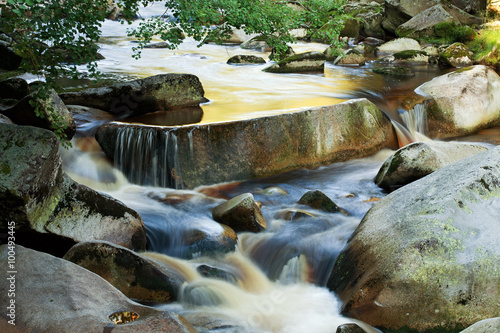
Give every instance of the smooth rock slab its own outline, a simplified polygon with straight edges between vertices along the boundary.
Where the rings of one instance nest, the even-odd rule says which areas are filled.
[[[416,40],[409,38],[397,38],[381,45],[376,48],[376,53],[394,53],[402,51],[411,50],[421,50],[421,46]]]
[[[379,186],[386,189],[393,189],[410,183],[440,169],[444,166],[464,158],[488,150],[485,147],[463,143],[431,141],[429,142],[415,142],[399,149],[385,161],[375,178],[374,182]]]
[[[196,332],[196,330],[179,315],[141,305],[130,300],[106,281],[97,275],[71,262],[43,253],[16,246],[16,268],[18,272],[16,276],[16,326],[9,325],[4,314],[0,318],[0,332],[46,332],[71,333],[84,331],[89,333],[116,332],[180,332]],[[132,311],[139,315],[138,319],[126,324],[114,325],[109,316],[118,311]],[[7,309],[9,283],[4,277],[0,282],[0,291],[4,296],[0,298],[0,305],[3,309]],[[7,261],[8,250],[6,245],[0,245],[0,259],[3,272],[8,272]]]
[[[451,164],[386,196],[371,208],[365,216],[337,260],[327,285],[332,291],[336,292],[343,303],[343,313],[383,329],[413,329],[419,331],[446,329],[456,332],[481,320],[494,317],[500,313],[500,292],[498,285],[500,278],[500,243],[497,238],[500,233],[499,215],[500,209],[500,146]]]
[[[267,224],[259,208],[254,200],[253,195],[249,193],[245,193],[235,197],[216,207],[212,211],[212,216],[215,221],[227,225],[237,232],[243,231],[258,232],[267,229]]]
[[[467,135],[498,124],[500,119],[500,77],[495,71],[485,66],[479,65],[461,69],[451,73],[440,76],[418,87],[415,91],[419,94],[424,96],[424,106],[428,121],[428,136],[434,138],[457,137]]]
[[[148,127],[114,122],[101,126],[96,135],[97,140],[108,157],[114,159],[115,164],[133,183],[182,188],[192,188],[202,185],[264,177],[304,167],[314,167],[324,164],[370,155],[387,146],[394,146],[395,135],[389,118],[372,103],[365,99],[358,99],[335,105],[320,107],[272,116],[232,122],[194,126],[172,127]],[[140,167],[143,172],[139,175],[133,171]],[[134,152],[135,147],[140,147],[140,154]],[[139,160],[137,156],[146,156]]]

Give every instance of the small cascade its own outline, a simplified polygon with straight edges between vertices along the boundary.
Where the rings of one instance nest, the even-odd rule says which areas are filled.
[[[415,141],[427,141],[431,140],[425,136],[428,132],[428,128],[427,115],[423,104],[420,103],[415,105],[412,109],[408,111],[400,109],[399,111],[399,115],[403,121],[403,122],[413,137]]]
[[[182,176],[179,165],[179,150],[177,140],[177,136],[173,133],[173,129],[166,131],[160,131],[157,127],[139,126],[122,126],[117,131],[114,161],[115,167],[122,171],[130,182],[135,184],[146,185],[157,187],[182,188]]]

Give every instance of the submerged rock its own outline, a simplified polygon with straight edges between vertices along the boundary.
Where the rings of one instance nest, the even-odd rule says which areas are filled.
[[[416,76],[414,72],[411,68],[407,67],[401,67],[397,66],[395,67],[386,67],[376,68],[372,69],[372,72],[383,75],[401,77],[411,77]]]
[[[428,135],[432,138],[456,137],[470,134],[497,124],[500,118],[500,77],[495,71],[485,66],[479,65],[458,70],[454,72],[440,76],[418,87],[415,91],[425,97],[424,104],[428,121]]]
[[[128,249],[109,242],[97,241],[80,242],[74,246],[64,255],[64,259],[68,260],[84,268],[97,274],[119,290],[126,296],[132,299],[143,302],[153,302],[164,303],[176,301],[178,296],[178,292],[184,280],[176,271],[168,267],[159,265],[147,258]]]
[[[267,229],[267,223],[262,215],[260,209],[255,202],[252,194],[246,193],[235,197],[216,207],[212,211],[212,216],[215,221],[226,225],[238,232],[245,231],[258,232]]]
[[[88,332],[170,332],[174,333],[197,332],[183,317],[176,314],[141,305],[130,300],[110,284],[99,276],[71,262],[43,253],[31,250],[17,245],[16,250],[17,259],[15,268],[20,272],[16,276],[16,285],[15,298],[17,309],[36,309],[36,311],[15,311],[15,326],[8,324],[6,316],[0,317],[0,331],[5,332],[49,332],[70,333],[83,331]],[[7,245],[0,245],[0,257],[3,271],[8,272],[7,264],[8,250]],[[0,282],[0,291],[3,295],[7,295],[9,289],[8,280],[4,279]],[[9,297],[0,297],[0,304],[4,310],[8,306]]]
[[[500,208],[500,146],[451,164],[386,196],[371,208],[365,216],[344,249],[338,257],[327,285],[333,291],[337,293],[343,303],[342,312],[378,328],[396,330],[404,328],[418,331],[443,330],[458,331],[480,320],[494,317],[500,312],[498,282],[500,278],[500,244],[497,236],[500,231],[498,220]]]
[[[235,250],[238,238],[234,230],[228,226],[223,224],[219,225],[223,228],[219,231],[215,232],[213,230],[207,231],[200,228],[191,229],[186,231],[183,236],[183,239],[186,246],[186,252],[183,257],[187,258],[191,258],[195,255],[212,255],[230,252]]]
[[[327,196],[319,190],[314,190],[316,191],[311,191],[307,192],[302,196],[298,202],[298,204],[303,204],[315,209],[331,213],[341,213],[344,215],[351,215],[347,211],[343,209],[338,206]]]
[[[415,142],[399,149],[385,161],[374,180],[377,185],[385,189],[393,189],[410,183],[440,169],[444,166],[464,158],[487,150],[485,147],[463,143],[447,142],[430,141],[428,142]]]
[[[267,62],[261,57],[256,56],[252,55],[237,55],[228,59],[227,64],[263,64]]]
[[[284,59],[264,69],[262,71],[273,73],[287,73],[310,72],[323,72],[326,58],[324,54],[319,52],[305,52],[307,53],[296,54],[290,57]]]
[[[461,67],[466,67],[471,66],[473,62],[471,58],[472,57],[472,53],[464,44],[460,43],[454,43],[448,47],[442,52],[439,55],[439,61],[442,65],[460,68]]]
[[[55,248],[58,246],[57,239],[64,244],[69,240],[76,242],[96,239],[107,240],[126,247],[138,250],[144,249],[146,244],[145,229],[142,219],[136,212],[114,199],[73,181],[62,170],[59,143],[54,134],[49,131],[26,126],[0,124],[0,209],[2,213],[0,217],[0,230],[6,230],[9,221],[15,221],[17,233],[20,242],[26,237],[26,243],[34,247],[46,245],[42,236],[48,234],[53,236],[50,246]],[[41,235],[32,240],[30,235]]]
[[[396,140],[390,119],[372,103],[365,99],[359,99],[324,107],[317,107],[290,113],[224,123],[175,127],[149,127],[113,122],[101,126],[96,135],[97,140],[108,157],[115,159],[115,151],[123,152],[114,163],[133,182],[141,184],[157,184],[161,186],[184,188],[193,188],[202,185],[243,180],[268,176],[299,168],[317,166],[373,154],[386,146],[393,147]],[[143,153],[151,157],[138,160],[136,155],[129,145],[132,141]],[[139,165],[142,171],[141,178],[137,178],[133,172]],[[154,158],[159,162],[152,165]]]
[[[195,106],[208,101],[204,96],[204,90],[200,81],[196,76],[189,74],[160,74],[150,77],[111,85],[106,87],[85,89],[78,92],[72,92],[64,93],[60,95],[62,99],[66,104],[81,105],[98,109],[122,116],[128,116],[163,110],[169,110],[178,109],[189,106]]]

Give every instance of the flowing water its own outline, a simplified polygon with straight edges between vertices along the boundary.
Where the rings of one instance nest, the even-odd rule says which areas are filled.
[[[75,148],[64,153],[65,170],[77,181],[109,194],[139,212],[146,225],[149,249],[157,254],[147,254],[174,266],[186,279],[179,302],[158,306],[179,313],[189,318],[220,318],[225,332],[333,332],[339,324],[353,321],[340,315],[340,301],[324,287],[337,256],[364,215],[385,193],[373,183],[373,179],[383,162],[393,151],[385,150],[371,157],[319,167],[313,170],[298,170],[266,178],[230,184],[217,184],[192,190],[178,190],[164,179],[155,179],[152,186],[133,185],[158,172],[138,168],[126,177],[112,166],[90,135],[103,121],[77,120],[83,137],[75,140]],[[186,119],[158,114],[154,117],[133,119],[135,123],[151,123],[155,125],[179,125],[189,123],[211,123],[283,113],[300,108],[333,104],[352,98],[368,98],[389,115],[400,133],[401,146],[425,133],[425,115],[418,103],[410,112],[401,111],[400,104],[402,97],[409,96],[415,87],[444,72],[435,67],[423,66],[415,67],[416,77],[405,80],[385,78],[371,72],[372,63],[362,67],[338,67],[327,63],[324,74],[269,74],[261,71],[265,65],[245,66],[231,66],[224,63],[230,56],[238,54],[254,54],[267,58],[268,53],[241,49],[237,46],[206,45],[198,49],[194,41],[187,40],[178,50],[145,49],[139,62],[131,58],[133,41],[125,35],[125,27],[116,22],[107,21],[103,26],[102,54],[107,58],[99,63],[100,70],[107,74],[122,77],[145,77],[161,73],[190,73],[199,76],[210,102],[202,106],[197,116]],[[262,212],[268,224],[268,230],[259,234],[241,233],[234,252],[220,253],[230,242],[223,227],[212,220],[211,209],[232,197],[249,191],[262,205]],[[155,138],[145,129],[140,140],[130,141],[126,129],[119,135],[131,157],[151,159],[153,167],[160,165],[165,155],[152,154]],[[300,197],[309,190],[321,190],[341,207],[351,215],[325,213],[297,204]],[[202,277],[195,268],[203,263],[227,272],[234,278],[225,280]],[[301,43],[293,46],[296,52],[325,49],[326,45]],[[176,149],[177,138],[167,133],[165,139],[171,149]],[[143,10],[143,16],[162,14],[161,7]],[[203,246],[187,237],[193,233],[204,236]],[[498,129],[486,140],[498,144]],[[484,137],[473,137],[468,141],[485,141]],[[118,151],[116,156],[117,164],[122,154]],[[365,325],[367,331],[376,332]]]

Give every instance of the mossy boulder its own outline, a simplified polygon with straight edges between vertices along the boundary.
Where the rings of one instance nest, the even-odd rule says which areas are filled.
[[[269,56],[269,60],[278,61],[285,58],[290,57],[296,54],[292,47],[291,46],[287,46],[287,48],[284,54],[282,54],[280,58],[278,57],[276,48],[273,48]]]
[[[425,65],[429,63],[429,57],[425,51],[417,50],[404,50],[406,51],[401,51],[377,60],[378,63],[387,64],[402,64],[421,65]]]
[[[340,56],[335,59],[334,64],[337,65],[361,66],[365,65],[366,59],[361,52],[358,51],[354,49],[349,49],[343,54],[345,55]]]
[[[53,131],[60,129],[65,134],[67,139],[71,139],[76,131],[76,124],[72,116],[63,102],[55,90],[51,89],[47,96],[38,96],[35,91],[23,98],[17,103],[3,112],[3,114],[10,118],[13,122],[19,125],[26,125],[33,126]],[[38,106],[38,110],[35,109],[34,104]]]
[[[325,55],[326,61],[335,61],[338,57],[343,55],[345,51],[340,48],[333,46],[329,46],[329,47],[324,50],[323,53]]]
[[[189,74],[160,74],[151,77],[120,83],[98,88],[90,88],[75,92],[62,93],[60,96],[65,103],[69,105],[81,105],[98,109],[122,116],[129,116],[159,111],[180,109],[184,107],[195,106],[208,101],[204,96],[204,90],[200,81],[196,76]]]
[[[227,60],[227,64],[235,65],[242,64],[265,64],[266,62],[262,57],[251,55],[237,55],[232,57]]]
[[[403,186],[434,172],[438,170],[444,166],[464,158],[488,150],[483,146],[462,143],[446,142],[430,141],[428,142],[415,142],[399,149],[386,160],[380,169],[374,180],[377,185],[385,189],[394,189]]]
[[[270,73],[288,73],[311,72],[323,72],[326,59],[325,54],[318,52],[305,52],[307,53],[296,54],[290,57],[284,59],[270,66],[262,70]]]
[[[62,257],[100,276],[120,291],[126,296],[132,299],[143,302],[167,303],[178,300],[178,292],[184,280],[174,269],[170,268],[165,265],[161,265],[150,259],[128,249],[109,242],[97,241],[89,241],[79,243],[74,246]]]
[[[418,14],[408,21],[401,25],[397,28],[396,32],[399,37],[403,37],[418,38],[429,37],[434,34],[434,28],[439,24],[444,22],[449,23],[454,22],[453,16],[446,11],[443,6],[439,4],[428,9]]]
[[[252,38],[246,41],[240,45],[241,48],[246,49],[252,49],[260,51],[265,52],[271,51],[272,47],[268,44],[267,40],[267,36],[260,35]]]
[[[395,67],[381,67],[372,69],[372,72],[379,74],[388,76],[403,77],[411,77],[416,76],[414,72],[411,68],[407,67],[401,67],[397,66]]]
[[[468,67],[473,64],[472,57],[472,52],[464,44],[460,43],[454,43],[448,47],[442,52],[439,55],[439,63],[445,66],[461,68],[462,67]]]
[[[481,320],[497,316],[500,311],[498,284],[500,280],[500,244],[498,240],[498,213],[500,209],[500,146],[453,163],[386,196],[369,210],[337,259],[327,286],[338,295],[343,304],[342,313],[384,330],[429,332],[444,331],[456,332]]]
[[[16,308],[15,325],[8,324],[6,315],[0,318],[0,331],[5,332],[57,332],[61,333],[80,332],[106,332],[111,331],[119,333],[134,332],[161,332],[184,333],[196,331],[184,318],[176,314],[150,307],[141,305],[131,300],[101,277],[69,261],[16,245],[16,270],[20,273],[16,274],[16,283],[18,287],[15,292]],[[0,257],[2,270],[6,272],[10,270],[7,266],[8,252],[8,245],[0,245]],[[0,283],[0,292],[7,296],[9,288],[8,280],[3,279]],[[0,300],[1,308],[7,308],[9,299],[3,296]],[[28,311],[24,309],[38,309],[35,311]]]
[[[352,15],[354,21],[356,21],[358,26],[357,30],[357,35],[350,35],[343,33],[344,29],[340,34],[341,36],[356,37],[360,35],[365,36],[381,38],[385,38],[385,32],[382,27],[382,23],[384,19],[384,6],[382,3],[378,3],[374,1],[368,2],[363,2],[349,1],[342,7],[345,13]],[[348,25],[351,20],[347,20],[344,27]]]
[[[16,236],[19,244],[29,243],[31,247],[44,247],[43,243],[50,236],[54,242],[48,246],[54,248],[81,241],[98,239],[105,240],[136,250],[143,250],[146,245],[145,227],[141,218],[136,212],[114,199],[73,181],[63,172],[58,139],[49,131],[27,126],[0,124],[0,208],[2,212],[0,219],[0,230],[6,232],[8,222],[16,221]]]
[[[255,201],[252,194],[246,193],[235,197],[212,209],[212,216],[215,221],[226,225],[238,232],[243,231],[258,232],[267,229],[267,223]]]
[[[467,135],[498,124],[500,117],[500,77],[494,70],[482,65],[478,65],[458,70],[438,77],[418,87],[415,91],[424,97],[424,105],[428,122],[428,135],[432,138],[457,137]]]

